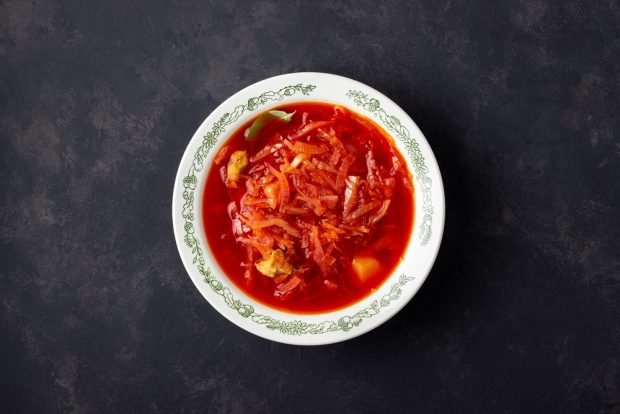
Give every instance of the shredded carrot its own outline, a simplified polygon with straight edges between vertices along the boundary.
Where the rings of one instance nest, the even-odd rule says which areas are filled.
[[[321,225],[327,229],[332,231],[336,233],[337,234],[344,234],[347,232],[340,228],[339,228],[324,220],[321,223]]]
[[[289,223],[285,220],[281,218],[271,218],[266,220],[254,221],[247,224],[254,229],[273,226],[281,227],[283,229],[292,236],[297,237],[301,236],[299,230],[294,227]]]
[[[224,145],[218,152],[214,160],[215,165],[218,165],[224,161],[229,155],[232,148],[228,145]]]
[[[289,140],[293,140],[301,138],[314,130],[325,126],[331,124],[331,121],[317,121],[306,124],[304,127],[301,128],[295,133],[289,136]]]
[[[241,202],[242,204],[249,205],[257,205],[262,204],[266,206],[271,206],[271,203],[269,199],[259,198],[253,197],[246,194],[242,197]]]
[[[297,153],[302,153],[310,155],[319,154],[323,153],[328,151],[328,147],[324,144],[318,145],[309,144],[301,141],[296,141],[293,146],[293,150]]]
[[[308,159],[309,155],[304,153],[301,153],[297,154],[291,163],[291,166],[295,168],[297,168],[304,160]]]
[[[294,146],[292,142],[290,140],[286,139],[282,142],[292,151],[294,151]]]
[[[321,216],[325,211],[325,209],[319,199],[308,197],[302,195],[298,195],[297,198],[307,203],[311,206],[312,206],[314,211],[316,215]]]
[[[290,206],[290,205],[286,207],[285,212],[286,214],[297,215],[306,215],[312,213],[312,210],[308,209],[309,208]]]
[[[336,195],[320,195],[318,199],[322,201],[331,209],[335,208],[338,202],[338,196]]]
[[[284,174],[281,173],[274,168],[269,164],[267,164],[268,167],[277,178],[279,182],[281,187],[280,192],[280,204],[279,211],[282,213],[285,209],[290,197],[290,188],[287,180]]]

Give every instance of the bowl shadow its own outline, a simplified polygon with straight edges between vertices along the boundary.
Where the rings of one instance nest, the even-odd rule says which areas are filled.
[[[418,108],[413,105],[408,105],[401,100],[398,104],[415,120],[432,147],[442,175],[446,202],[446,213],[443,240],[434,265],[425,282],[409,304],[391,319],[376,329],[349,342],[354,347],[374,346],[378,340],[384,343],[401,343],[406,336],[416,332],[421,333],[437,325],[450,324],[456,315],[463,316],[455,309],[463,299],[476,289],[475,281],[468,275],[467,251],[472,247],[466,241],[466,235],[470,232],[468,219],[473,201],[471,188],[473,184],[469,178],[475,175],[464,161],[462,140],[458,137],[463,135],[449,119],[443,110],[427,106]]]

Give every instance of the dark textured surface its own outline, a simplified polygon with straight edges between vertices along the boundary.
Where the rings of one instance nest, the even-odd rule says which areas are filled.
[[[620,413],[620,3],[616,1],[452,1],[276,2],[35,1],[0,1],[0,255],[0,412],[115,412],[314,413],[325,412]],[[184,271],[173,240],[170,212],[173,179],[185,145],[205,116],[230,94],[264,77],[301,70],[325,71],[353,77],[381,90],[409,112],[429,138],[444,175],[448,210],[444,243],[434,270],[417,297],[396,317],[378,329],[348,343],[314,348],[301,348],[270,343],[238,329],[218,315],[198,293]]]

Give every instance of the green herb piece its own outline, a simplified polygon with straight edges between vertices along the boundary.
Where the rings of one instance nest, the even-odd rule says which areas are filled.
[[[280,121],[289,122],[292,118],[296,111],[289,113],[283,111],[277,110],[271,110],[260,115],[252,124],[249,128],[247,128],[244,134],[246,141],[254,141],[262,129],[270,123],[274,121]]]

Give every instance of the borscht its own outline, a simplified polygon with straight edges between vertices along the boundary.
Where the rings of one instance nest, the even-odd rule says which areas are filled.
[[[390,136],[372,121],[342,106],[317,102],[301,102],[282,106],[261,114],[235,132],[224,144],[216,155],[208,173],[203,202],[203,213],[207,240],[216,261],[228,277],[249,296],[268,306],[295,313],[318,313],[336,310],[350,305],[364,298],[379,287],[392,273],[403,257],[413,229],[414,197],[413,180],[405,162]]]

